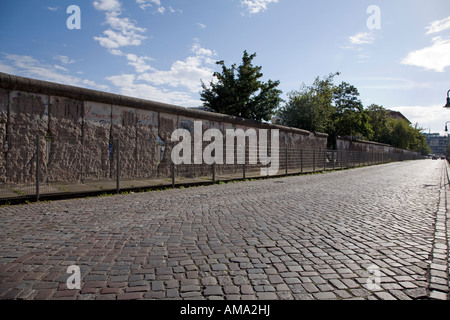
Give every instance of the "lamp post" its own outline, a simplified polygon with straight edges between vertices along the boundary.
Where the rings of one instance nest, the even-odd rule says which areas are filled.
[[[448,127],[448,123],[450,123],[450,121],[447,121],[445,125],[445,130],[446,134],[445,139],[445,150],[444,152],[447,159],[448,160],[450,155],[448,153],[449,147],[449,143],[448,139],[449,137],[448,130],[449,132]]]
[[[447,93],[447,102],[445,106],[443,107],[446,108],[450,108],[450,89]]]

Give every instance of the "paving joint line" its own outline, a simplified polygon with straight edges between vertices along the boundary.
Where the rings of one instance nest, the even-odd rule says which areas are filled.
[[[447,207],[448,203],[447,198],[448,195],[446,186],[448,185],[448,166],[445,162],[443,169],[443,174],[441,175],[439,200],[438,209],[436,213],[434,235],[431,258],[431,264],[429,270],[429,298],[435,300],[449,300],[449,286],[450,282],[449,275],[449,258],[448,249],[450,244],[448,234],[449,229],[448,212]]]

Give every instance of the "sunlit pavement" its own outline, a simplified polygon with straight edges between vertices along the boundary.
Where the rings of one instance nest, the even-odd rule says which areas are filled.
[[[448,269],[449,221],[447,216],[446,199],[449,191],[445,161],[419,160],[319,174],[234,183],[164,191],[4,207],[0,208],[0,299],[211,299],[250,300],[295,299],[448,299]],[[80,273],[70,273],[69,266],[79,267]]]

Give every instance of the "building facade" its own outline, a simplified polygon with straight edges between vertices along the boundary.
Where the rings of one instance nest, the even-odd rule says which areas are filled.
[[[436,133],[431,133],[427,134],[427,133],[423,135],[425,135],[427,139],[427,142],[431,149],[433,154],[438,155],[445,155],[446,149],[447,144],[450,142],[450,138],[449,135],[445,136],[441,136],[440,134]]]

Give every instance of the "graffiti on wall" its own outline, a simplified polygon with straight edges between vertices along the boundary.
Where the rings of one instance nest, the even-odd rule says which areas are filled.
[[[158,157],[159,157],[157,161],[157,165],[158,165],[163,161],[164,157],[165,147],[165,142],[159,137],[161,136],[157,136],[157,151]]]
[[[179,129],[183,129],[188,131],[192,134],[194,131],[194,122],[193,120],[183,119],[184,120],[180,120],[179,127]]]
[[[142,110],[138,110],[137,113],[138,125],[141,126],[152,126],[150,127],[158,128],[158,114],[157,112]]]
[[[107,125],[111,124],[112,120],[111,105],[101,103],[93,102],[86,102],[84,109],[84,117],[86,122],[90,122],[95,125]]]

